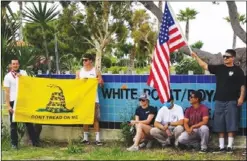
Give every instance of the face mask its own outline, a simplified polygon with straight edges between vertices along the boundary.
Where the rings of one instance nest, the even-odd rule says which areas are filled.
[[[170,108],[172,106],[171,102],[167,102],[163,105],[166,106],[168,108]]]

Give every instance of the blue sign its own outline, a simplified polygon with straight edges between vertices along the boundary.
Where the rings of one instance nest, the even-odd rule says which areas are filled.
[[[159,100],[157,91],[146,84],[147,76],[133,75],[130,76],[126,75],[104,75],[105,84],[103,88],[98,89],[99,96],[101,109],[101,121],[106,122],[121,122],[129,120],[134,116],[135,110],[139,103],[138,98],[140,94],[144,92],[149,94],[150,98],[150,104],[159,108],[163,107]],[[214,111],[215,99],[215,91],[216,87],[215,80],[214,76],[203,76],[205,75],[197,76],[189,76],[185,75],[176,78],[176,76],[172,76],[171,83],[171,92],[174,98],[176,104],[181,106],[185,109],[190,106],[189,100],[190,92],[194,90],[198,90],[202,92],[204,101],[202,103],[208,107],[210,111],[211,119]],[[241,109],[240,127],[246,127],[246,102]],[[176,80],[181,79],[178,81]]]
[[[102,75],[105,83],[103,88],[99,87],[98,89],[100,104],[101,122],[121,122],[126,121],[131,119],[135,112],[135,110],[139,103],[138,98],[142,92],[147,92],[150,97],[150,104],[159,108],[163,106],[162,105],[158,97],[157,91],[146,84],[148,75]],[[171,92],[174,97],[175,103],[183,107],[184,109],[190,106],[189,99],[190,92],[193,90],[199,90],[203,93],[203,97],[204,101],[202,103],[206,105],[210,110],[211,119],[214,111],[215,99],[215,87],[216,87],[214,75],[171,75]],[[246,102],[240,109],[240,128],[246,128]],[[39,75],[38,77],[54,78],[65,79],[74,79],[76,75]]]

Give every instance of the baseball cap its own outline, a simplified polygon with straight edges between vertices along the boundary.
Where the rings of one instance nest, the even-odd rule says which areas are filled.
[[[149,100],[149,96],[145,93],[144,93],[140,95],[139,99],[148,100]]]

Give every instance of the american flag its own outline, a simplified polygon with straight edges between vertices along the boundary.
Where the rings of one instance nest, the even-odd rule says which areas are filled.
[[[150,70],[150,74],[148,78],[147,84],[157,90],[159,98],[162,103],[166,102],[170,97],[170,74],[169,70],[170,66],[170,53],[171,53],[180,48],[186,44],[173,18],[168,6],[167,2],[166,2],[161,26],[160,27],[159,37],[156,44],[152,59],[151,69]]]

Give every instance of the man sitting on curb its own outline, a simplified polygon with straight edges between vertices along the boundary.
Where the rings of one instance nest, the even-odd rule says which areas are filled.
[[[180,135],[184,130],[183,125],[182,127],[183,123],[184,116],[183,109],[181,106],[174,104],[174,100],[172,95],[171,97],[168,101],[158,112],[154,125],[155,127],[151,129],[150,134],[162,144],[162,147],[164,147],[168,145],[171,145],[171,138],[174,137],[175,137],[175,146],[179,145],[177,140]]]
[[[187,109],[186,109],[185,113],[184,124],[185,131],[179,136],[178,140],[179,144],[186,145],[191,144],[196,142],[200,142],[201,148],[201,149],[200,153],[204,153],[207,152],[208,143],[209,137],[209,129],[207,125],[208,124],[209,116],[208,108],[205,105],[201,104],[202,98],[202,93],[199,91],[193,91],[191,94],[190,98],[190,102],[192,106]]]

